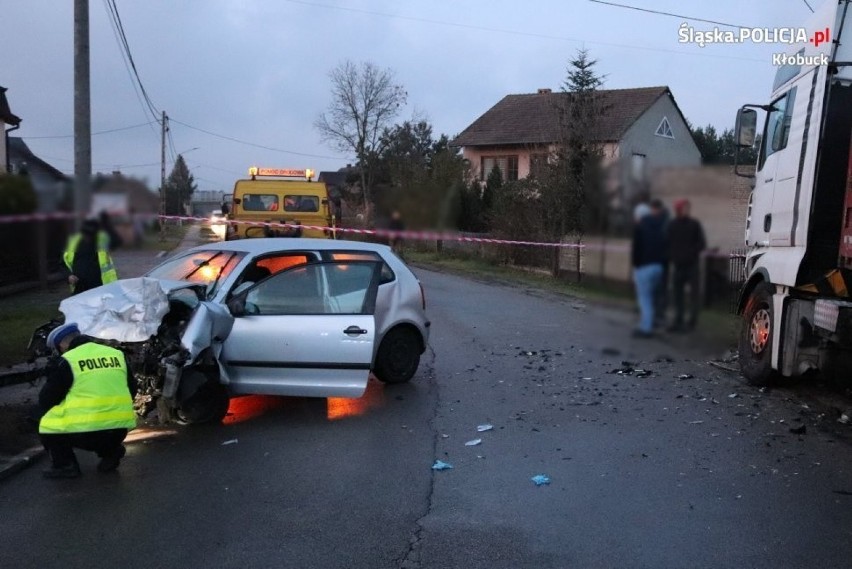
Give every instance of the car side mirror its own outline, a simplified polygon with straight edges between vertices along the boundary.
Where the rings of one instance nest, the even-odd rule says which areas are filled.
[[[246,313],[246,304],[245,297],[241,295],[230,299],[227,303],[228,308],[230,313],[235,317],[244,316]]]

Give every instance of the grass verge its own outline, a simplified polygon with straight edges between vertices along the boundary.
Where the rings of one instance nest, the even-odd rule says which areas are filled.
[[[142,249],[160,251],[160,250],[171,251],[181,243],[189,227],[189,224],[184,224],[180,226],[176,225],[166,225],[162,233],[158,231],[147,233],[143,242]]]
[[[67,287],[58,284],[47,292],[35,291],[17,294],[0,299],[0,319],[3,323],[4,330],[0,338],[0,368],[22,363],[26,360],[26,347],[35,328],[47,322],[59,314],[58,309],[59,302],[69,294]]]

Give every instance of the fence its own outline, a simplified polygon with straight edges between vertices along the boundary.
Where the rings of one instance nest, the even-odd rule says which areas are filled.
[[[47,219],[15,222],[0,224],[0,257],[0,294],[9,293],[37,286],[46,286],[51,277],[62,272],[62,263],[61,259],[67,240],[72,221],[63,219]]]
[[[589,236],[582,239],[582,247],[565,248],[558,251],[558,275],[563,279],[626,292],[632,288],[632,270],[630,240],[623,238]],[[419,249],[435,251],[450,256],[473,258],[520,268],[551,271],[554,267],[554,250],[549,248],[518,246],[495,245],[484,243],[450,242],[435,243],[409,244]],[[701,259],[701,297],[705,306],[715,305],[727,307],[736,296],[745,278],[745,249],[737,249],[731,252],[714,250],[706,252]],[[466,237],[491,237],[485,234],[464,233]],[[562,240],[567,243],[577,243],[576,238],[569,236]]]

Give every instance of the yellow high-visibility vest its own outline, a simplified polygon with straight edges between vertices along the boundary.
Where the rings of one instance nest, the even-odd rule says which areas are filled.
[[[38,432],[46,434],[87,432],[121,428],[133,429],[136,425],[136,416],[131,395],[127,385],[128,374],[124,354],[119,350],[93,342],[89,342],[66,352],[62,357],[70,364],[73,375],[73,383],[66,397],[60,404],[53,407],[41,418]]]
[[[109,235],[100,230],[97,235],[97,246],[99,267],[101,274],[102,284],[107,284],[118,279],[117,272],[115,268],[109,252]],[[63,260],[68,269],[73,272],[73,264],[78,245],[82,236],[78,233],[70,237],[69,241],[63,256]],[[72,284],[72,291],[75,289]]]

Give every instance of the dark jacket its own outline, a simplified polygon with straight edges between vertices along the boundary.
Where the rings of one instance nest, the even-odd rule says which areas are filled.
[[[50,362],[47,371],[47,379],[39,394],[39,407],[40,415],[44,415],[49,410],[63,401],[72,387],[74,377],[70,364],[64,358],[58,357]],[[137,383],[130,368],[126,361],[128,373],[128,387],[133,398],[137,392]],[[70,350],[93,341],[90,337],[81,335],[71,341]]]
[[[79,242],[75,251],[71,274],[75,275],[79,280],[77,284],[74,288],[74,292],[77,293],[101,286],[103,284],[98,255],[97,243],[95,238],[87,238],[83,237]]]
[[[668,264],[667,253],[668,249],[666,233],[664,225],[665,221],[662,216],[650,214],[644,217],[637,223],[634,229],[632,245],[632,264],[635,268],[651,264]]]
[[[668,229],[669,253],[670,260],[676,265],[690,265],[698,262],[700,254],[706,247],[705,237],[701,224],[696,219],[689,217],[676,218],[670,222]]]

